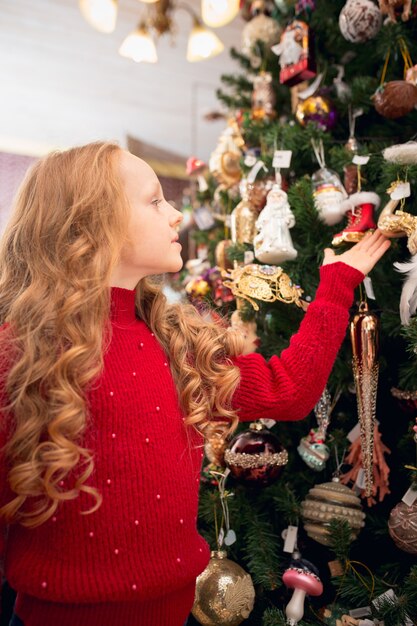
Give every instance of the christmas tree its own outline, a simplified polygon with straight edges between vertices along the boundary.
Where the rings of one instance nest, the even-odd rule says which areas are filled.
[[[417,624],[417,497],[416,441],[417,375],[416,266],[417,200],[417,143],[413,141],[417,126],[417,27],[417,7],[406,1],[336,0],[276,0],[274,4],[258,0],[242,7],[247,20],[242,35],[242,49],[230,51],[237,64],[237,74],[225,76],[218,97],[228,110],[228,125],[213,152],[194,207],[195,237],[200,249],[199,261],[189,263],[185,278],[187,295],[198,305],[205,299],[222,315],[232,316],[232,323],[252,342],[257,333],[261,340],[260,352],[267,358],[282,351],[302,320],[303,308],[238,289],[242,268],[272,285],[252,264],[280,266],[307,302],[315,296],[324,247],[343,250],[378,226],[392,238],[392,247],[356,294],[351,331],[343,345],[319,405],[304,421],[263,425],[262,436],[241,424],[238,448],[248,450],[257,441],[275,436],[289,455],[284,469],[271,466],[262,472],[238,472],[224,451],[234,446],[213,437],[206,448],[207,460],[202,478],[199,527],[213,549],[227,546],[228,557],[250,574],[255,590],[254,609],[238,618],[220,616],[201,623],[263,625],[306,624],[383,624],[390,626]],[[301,616],[285,616],[297,570],[301,578],[320,579],[323,591],[315,585],[296,593],[311,595]],[[376,353],[364,374],[363,334]],[[201,176],[205,164],[190,160],[190,173]],[[343,515],[332,505],[342,500]],[[356,526],[350,508],[360,515]],[[364,427],[359,437],[358,414]],[[366,521],[361,529],[360,506]],[[340,476],[340,483],[331,483],[333,475]]]

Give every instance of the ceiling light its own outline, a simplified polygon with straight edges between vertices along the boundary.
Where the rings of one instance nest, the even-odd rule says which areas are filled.
[[[141,62],[154,63],[158,61],[155,45],[145,25],[141,23],[136,29],[127,36],[119,48],[119,52],[121,56],[132,59],[136,62]]]
[[[232,21],[238,14],[240,6],[239,0],[202,0],[201,9],[203,22],[211,27],[220,27],[225,25]]]
[[[117,0],[79,0],[79,7],[82,14],[86,21],[95,29],[103,33],[110,33],[114,31],[116,23],[117,13]]]
[[[221,53],[225,47],[216,34],[206,28],[194,17],[194,24],[188,40],[187,52],[186,57],[188,62],[195,62],[207,59],[215,56]]]

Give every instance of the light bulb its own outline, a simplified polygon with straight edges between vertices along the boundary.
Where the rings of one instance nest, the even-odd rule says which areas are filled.
[[[86,21],[94,28],[100,32],[107,33],[113,32],[115,28],[117,15],[117,0],[79,0],[79,7],[82,14]]]
[[[124,57],[129,58],[137,62],[141,62],[156,63],[158,59],[155,45],[148,31],[144,25],[140,25],[131,33],[124,40],[119,49],[119,54]]]
[[[220,39],[214,33],[207,29],[202,25],[196,22],[194,25],[189,37],[186,57],[188,62],[195,62],[207,59],[221,53],[224,48],[224,46]]]
[[[239,0],[202,0],[201,10],[203,22],[211,27],[220,27],[225,25],[234,19],[237,15],[239,11]]]

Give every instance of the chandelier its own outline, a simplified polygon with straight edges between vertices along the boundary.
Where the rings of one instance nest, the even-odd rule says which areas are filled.
[[[146,13],[141,19],[136,28],[123,40],[118,52],[123,56],[137,62],[143,62],[154,63],[158,60],[155,40],[166,34],[172,34],[176,28],[173,18],[174,11],[182,9],[188,12],[192,19],[192,26],[188,40],[186,57],[188,62],[194,62],[203,60],[213,57],[222,52],[224,46],[218,36],[206,26],[219,27],[229,23],[239,12],[239,0],[202,0],[201,5],[202,20],[198,17],[194,10],[186,4],[172,0],[139,0],[148,5]],[[118,0],[79,0],[79,5],[82,15],[91,26],[102,33],[110,33],[114,31],[116,24],[118,8]]]

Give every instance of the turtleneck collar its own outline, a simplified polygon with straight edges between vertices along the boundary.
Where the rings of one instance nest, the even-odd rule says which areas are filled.
[[[135,303],[136,291],[118,287],[111,287],[111,321],[120,324],[131,324],[137,320],[136,313],[136,307]]]

